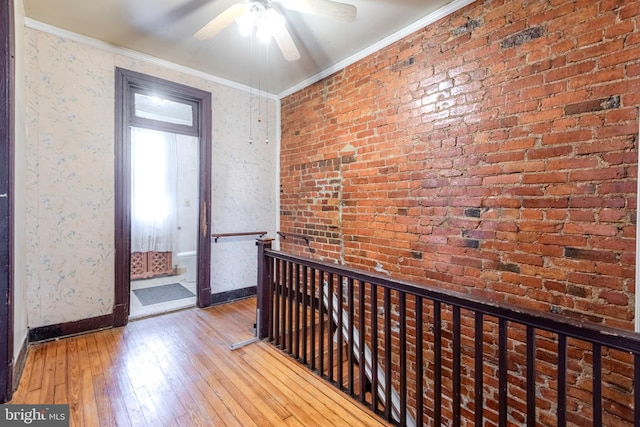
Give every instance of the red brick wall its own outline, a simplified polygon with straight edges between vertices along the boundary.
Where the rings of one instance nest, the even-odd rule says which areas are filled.
[[[308,247],[303,240],[284,239],[282,249],[378,271],[415,282],[462,291],[546,311],[552,311],[628,329],[633,327],[636,215],[638,104],[640,100],[640,0],[487,0],[477,2],[319,82],[282,100],[281,231],[311,236]]]

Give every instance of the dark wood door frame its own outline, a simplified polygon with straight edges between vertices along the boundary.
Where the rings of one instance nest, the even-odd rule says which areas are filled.
[[[0,2],[0,98],[4,101],[0,102],[0,300],[0,404],[10,400],[13,392],[13,337],[14,331],[13,310],[13,184],[14,156],[13,152],[15,135],[14,122],[15,99],[14,94],[15,69],[14,56],[14,19],[13,0]]]
[[[204,307],[211,305],[210,268],[211,240],[211,162],[212,116],[211,93],[169,81],[124,69],[116,68],[115,117],[115,279],[114,326],[122,326],[127,323],[129,314],[130,281],[131,221],[131,178],[130,127],[133,116],[133,92],[157,93],[163,97],[194,104],[198,113],[194,116],[199,145],[199,207],[197,257],[197,306]]]

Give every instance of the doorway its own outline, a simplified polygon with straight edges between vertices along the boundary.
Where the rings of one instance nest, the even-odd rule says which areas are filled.
[[[115,242],[116,250],[114,324],[118,326],[125,325],[131,316],[136,317],[150,314],[150,310],[167,311],[176,298],[184,305],[208,306],[211,302],[210,279],[211,93],[128,70],[116,68],[116,213]],[[188,175],[194,176],[195,181],[184,181]],[[174,161],[182,156],[182,167]]]
[[[139,318],[196,305],[198,194],[198,137],[173,133],[142,127],[130,127],[131,153],[131,217],[130,306],[129,319]],[[136,114],[152,115],[157,120],[181,120],[187,123],[192,122],[189,105],[172,102],[162,98],[135,94]]]

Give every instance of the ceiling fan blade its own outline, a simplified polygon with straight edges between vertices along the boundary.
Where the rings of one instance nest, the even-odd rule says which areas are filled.
[[[273,35],[275,41],[287,61],[296,61],[301,57],[299,52],[291,36],[286,27],[282,26],[282,27],[278,32]]]
[[[196,32],[194,33],[193,37],[200,40],[205,40],[213,37],[233,22],[233,21],[244,13],[245,7],[243,4],[234,4],[228,8],[219,15],[210,21]]]
[[[327,0],[276,0],[279,2],[287,9],[299,12],[306,13],[328,17],[344,21],[351,22],[355,20],[357,13],[357,9],[354,5]]]

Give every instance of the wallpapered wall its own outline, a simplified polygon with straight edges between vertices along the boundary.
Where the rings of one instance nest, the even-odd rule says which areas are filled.
[[[276,163],[277,147],[275,143],[248,142],[249,96],[247,92],[144,60],[135,55],[127,56],[31,28],[25,28],[27,158],[26,247],[26,271],[28,295],[28,321],[31,328],[83,319],[112,313],[114,291],[114,69],[120,67],[178,82],[211,92],[213,104],[212,232],[234,232],[257,228],[275,232]],[[239,256],[237,248],[229,249],[221,242],[212,246],[212,288],[235,289],[255,285],[255,245],[246,241]],[[217,262],[235,265],[235,275],[224,275]],[[268,113],[275,115],[272,101]],[[269,122],[275,129],[273,117]],[[254,132],[261,130],[254,124]]]

